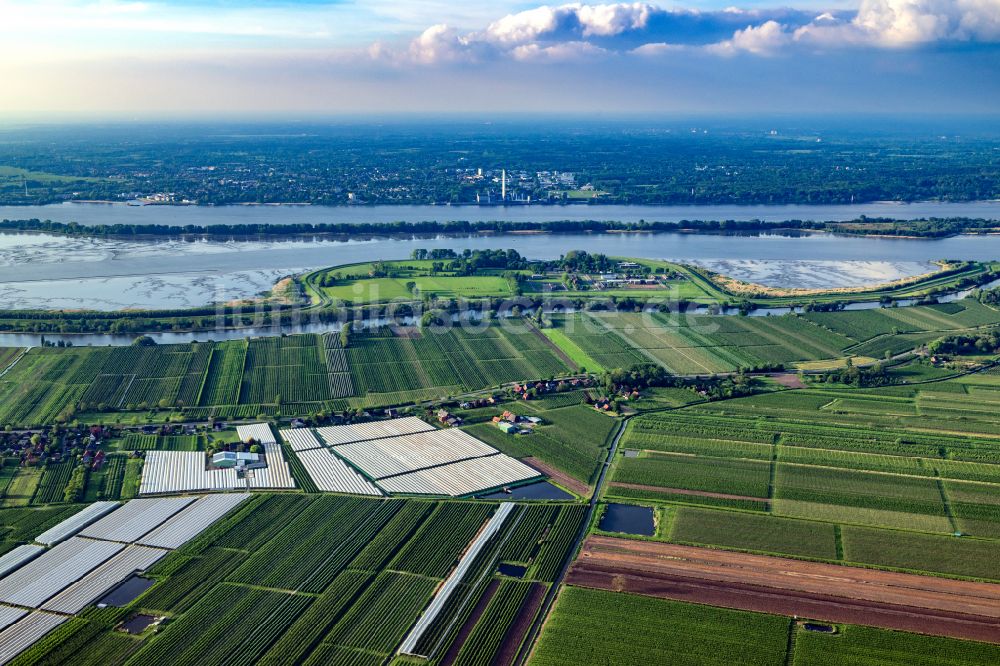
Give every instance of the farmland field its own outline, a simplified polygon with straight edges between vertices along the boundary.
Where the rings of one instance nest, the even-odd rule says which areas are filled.
[[[719,493],[763,498],[768,496],[770,464],[766,462],[746,460],[714,459],[694,458],[669,454],[651,454],[645,457],[620,459],[613,478],[614,482]]]
[[[837,559],[835,526],[829,524],[775,517],[687,507],[677,507],[669,537],[670,541],[722,546],[757,551],[831,559]],[[870,561],[861,557],[860,562]]]
[[[897,632],[859,626],[843,626],[839,635],[827,636],[813,632],[799,631],[795,645],[795,653],[792,663],[796,666],[815,666],[822,663],[831,666],[887,666],[899,664],[918,666],[932,666],[949,663],[970,666],[982,666],[1000,661],[1000,646],[939,637]]]
[[[900,664],[988,666],[1000,658],[1000,646],[851,625],[838,625],[839,634],[829,635],[807,631],[786,617],[703,606],[624,593],[568,587],[563,590],[530,663],[534,665],[590,663],[618,664],[655,663],[742,664],[764,665],[793,663],[798,666],[841,665],[887,666]]]
[[[244,504],[233,514],[154,566],[148,573],[157,583],[127,607],[85,611],[68,629],[56,631],[22,655],[22,663],[59,662],[84,642],[113,643],[120,635],[112,628],[135,612],[166,613],[174,619],[160,631],[129,639],[129,649],[115,654],[112,662],[102,650],[76,664],[281,664],[324,663],[334,655],[351,663],[382,663],[390,658],[480,527],[497,508],[493,503],[368,499],[327,496],[261,494]],[[561,526],[568,525],[575,534],[582,516],[564,505],[517,506],[498,534],[486,544],[455,596],[461,604],[449,604],[428,632],[433,639],[423,645],[434,664],[460,651],[462,663],[488,663],[498,654],[520,644],[525,627],[514,620],[536,590],[545,590],[551,578],[552,563],[561,564],[570,545]],[[0,510],[0,522],[13,528],[30,517],[28,531],[17,529],[18,539],[28,539],[66,513],[48,509]],[[500,561],[520,562],[529,568],[522,581],[498,578],[495,570]],[[224,638],[248,622],[258,629],[235,643]],[[479,616],[469,614],[481,600],[487,612]],[[483,597],[487,590],[499,589],[498,595]]]
[[[896,532],[889,535],[883,531],[857,527],[844,527],[842,533],[845,560],[876,564],[889,567],[940,572],[969,577],[1000,580],[1000,562],[996,559],[997,544],[991,541],[911,533]]]
[[[514,457],[535,457],[553,466],[588,485],[593,479],[598,465],[606,456],[610,435],[617,425],[617,421],[586,406],[575,405],[550,409],[539,409],[530,401],[522,408],[515,405],[516,410],[541,418],[543,423],[535,425],[530,435],[509,435],[502,432],[491,422],[474,425],[468,428],[469,433]]]
[[[284,493],[257,493],[225,519],[151,567],[152,587],[124,607],[91,608],[61,624],[15,662],[102,664],[352,664],[511,665],[515,655],[530,656],[530,663],[692,663],[707,664],[944,663],[994,663],[994,646],[907,634],[914,625],[878,624],[888,616],[868,597],[845,599],[834,636],[808,631],[790,617],[830,611],[833,602],[802,601],[815,584],[831,595],[857,583],[905,580],[910,588],[1000,584],[1000,352],[950,356],[923,350],[887,361],[885,372],[850,369],[940,339],[944,334],[993,332],[1000,315],[992,306],[970,299],[937,305],[751,317],[645,312],[631,300],[609,305],[454,326],[443,323],[213,342],[115,347],[39,347],[0,349],[0,412],[7,444],[0,467],[0,556],[22,545],[81,507],[66,502],[67,490],[85,476],[85,501],[136,497],[145,458],[154,452],[215,450],[234,441],[232,427],[211,422],[262,420],[277,428],[342,423],[362,424],[398,413],[432,421],[442,408],[465,420],[461,428],[512,457],[522,458],[595,507],[576,500],[520,500],[475,557],[462,558],[500,505],[500,501],[375,498],[321,492],[288,447],[296,487]],[[318,272],[310,285],[315,306],[386,298],[482,296],[525,286],[509,275],[424,275],[429,266],[416,262],[399,275],[362,280]],[[656,519],[655,534],[609,539],[595,520],[612,501],[650,507]],[[138,612],[169,618],[158,629],[130,637],[116,628]],[[963,610],[944,605],[898,622],[940,622],[953,632]],[[508,410],[516,413],[521,434],[507,435],[491,419]],[[954,635],[974,640],[984,637],[978,619]],[[426,623],[416,624],[444,588],[450,592]],[[590,530],[577,560],[562,579],[570,552]],[[415,625],[421,630],[402,657],[396,653]],[[976,614],[994,601],[986,592],[969,606]],[[599,411],[588,403],[607,397],[616,410]],[[720,578],[704,585],[691,582],[708,570]],[[445,585],[461,561],[465,574]],[[857,620],[897,631],[856,626]],[[615,456],[610,446],[624,425]]]
[[[634,595],[568,587],[563,589],[531,661],[533,666],[591,663],[622,665],[641,663],[694,663],[720,666],[734,664],[779,666],[785,663],[788,622],[786,618],[677,603]]]
[[[366,406],[407,402],[424,397],[441,397],[449,394],[486,388],[510,382],[545,378],[566,373],[570,370],[556,355],[547,342],[525,329],[496,326],[477,332],[455,328],[440,332],[427,331],[415,336],[397,336],[387,329],[353,336],[347,352],[353,384]]]

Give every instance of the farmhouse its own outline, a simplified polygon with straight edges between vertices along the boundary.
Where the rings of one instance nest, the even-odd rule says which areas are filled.
[[[518,431],[518,427],[514,424],[508,421],[502,420],[497,422],[497,426],[499,429],[507,434],[516,434]]]
[[[239,489],[287,489],[296,487],[288,465],[269,426],[265,422],[237,427],[237,432],[242,440],[260,442],[265,455],[247,453],[225,452],[214,455],[209,466],[204,451],[150,451],[146,456],[139,491],[139,495],[162,494]]]
[[[224,451],[217,453],[212,456],[212,465],[221,468],[242,467],[249,468],[261,463],[260,455],[256,453]]]

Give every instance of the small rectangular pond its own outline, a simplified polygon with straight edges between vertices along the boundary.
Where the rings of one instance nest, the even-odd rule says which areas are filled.
[[[562,500],[569,501],[575,499],[573,495],[546,481],[539,482],[513,488],[508,492],[501,491],[479,496],[483,499],[535,500]]]
[[[139,614],[130,618],[121,624],[119,628],[120,630],[133,635],[140,634],[156,622],[159,618],[149,615]]]
[[[612,503],[608,504],[599,524],[599,529],[603,531],[623,533],[646,536],[652,536],[655,532],[654,512],[652,508],[632,505]]]
[[[525,566],[507,563],[500,563],[497,568],[497,572],[505,576],[519,579],[523,578],[527,571],[527,567]]]
[[[101,607],[109,606],[122,607],[126,606],[154,584],[155,580],[138,576],[132,576],[123,582],[100,599],[97,605]]]

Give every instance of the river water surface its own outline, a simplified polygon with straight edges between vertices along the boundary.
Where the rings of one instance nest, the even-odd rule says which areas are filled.
[[[931,240],[850,237],[825,234],[696,235],[679,233],[483,235],[333,240],[323,238],[252,241],[163,240],[147,242],[72,238],[32,233],[0,234],[0,304],[3,308],[98,309],[191,307],[253,296],[267,289],[280,277],[319,267],[374,260],[408,258],[414,249],[452,248],[459,249],[513,248],[529,258],[552,259],[574,249],[615,255],[691,262],[738,278],[778,287],[838,287],[871,284],[924,273],[933,268],[931,261],[947,258],[986,260],[1000,258],[1000,236],[964,236]]]
[[[482,206],[416,205],[345,206],[334,207],[299,205],[173,206],[132,206],[124,204],[65,203],[40,206],[0,206],[0,219],[48,219],[58,222],[77,222],[83,224],[120,224],[207,225],[220,224],[365,223],[446,221],[497,221],[530,222],[568,220],[593,220],[631,222],[645,221],[677,222],[687,220],[759,220],[777,222],[795,219],[822,221],[847,221],[861,216],[906,219],[929,217],[960,217],[1000,219],[1000,201],[951,202],[929,201],[912,203],[882,202],[836,205],[583,205]]]
[[[877,283],[928,272],[934,260],[948,258],[984,260],[1000,258],[1000,236],[968,236],[931,240],[847,237],[824,234],[697,235],[680,233],[532,234],[402,237],[302,238],[279,240],[172,240],[136,241],[72,238],[34,233],[0,233],[0,308],[61,309],[184,308],[251,297],[266,290],[281,277],[319,267],[372,260],[408,258],[414,249],[452,248],[457,249],[514,248],[529,258],[552,259],[574,249],[617,255],[691,262],[742,279],[777,287],[846,287]],[[526,206],[507,207],[441,206],[319,207],[307,206],[139,206],[71,203],[29,207],[0,207],[0,218],[42,218],[61,222],[194,225],[250,223],[290,223],[485,220],[541,221],[563,219],[605,219],[625,221],[678,221],[686,219],[852,219],[860,215],[906,218],[925,216],[960,216],[1000,218],[1000,201],[961,203],[876,203],[842,206]]]

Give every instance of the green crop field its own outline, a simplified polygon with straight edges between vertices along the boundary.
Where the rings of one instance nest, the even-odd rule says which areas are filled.
[[[913,513],[865,507],[831,504],[785,499],[776,499],[773,503],[773,512],[777,515],[845,524],[852,524],[939,533],[951,533],[954,528],[947,516]]]
[[[605,369],[626,368],[637,364],[648,363],[653,360],[620,336],[615,334],[609,334],[609,330],[597,319],[586,314],[577,314],[562,316],[552,316],[553,329],[569,340],[588,357]]]
[[[349,281],[329,287],[322,288],[323,294],[334,300],[356,305],[379,302],[400,301],[407,301],[426,296],[437,298],[460,298],[508,297],[514,294],[510,281],[500,276],[415,276],[410,278],[371,278],[360,280]],[[413,282],[413,290],[407,287],[408,282]]]
[[[571,370],[558,358],[548,342],[520,325],[508,326],[494,326],[475,331],[453,328],[442,331],[428,330],[411,335],[397,336],[387,329],[354,335],[347,350],[353,383],[365,406],[402,403],[425,397],[439,397],[463,391],[472,391],[511,382],[545,378],[567,373]]]
[[[1000,662],[1000,646],[996,645],[929,636],[857,626],[844,626],[837,635],[826,635],[805,631],[798,632],[792,664],[800,666],[896,666],[903,664],[910,666],[938,666],[945,664],[968,666],[985,666]]]
[[[17,663],[59,662],[72,653],[76,664],[269,664],[327,663],[328,658],[345,659],[347,663],[386,663],[496,505],[482,502],[434,502],[321,496],[260,494],[147,572],[157,583],[126,607],[87,611],[21,654]],[[418,649],[437,665],[450,653],[461,654],[461,663],[488,663],[501,652],[520,645],[527,627],[516,619],[531,597],[546,590],[554,567],[561,564],[580,525],[581,505],[518,506],[483,550],[436,621],[431,624]],[[0,510],[0,523],[23,541],[70,512],[43,508]],[[135,612],[167,614],[173,619],[159,631],[128,638],[128,648],[116,652],[109,647],[120,634],[112,628]],[[500,561],[518,561],[530,567],[523,580],[515,581],[495,574]],[[249,626],[256,627],[239,641],[229,639]],[[28,533],[16,526],[31,517]],[[486,613],[470,613],[480,603]]]
[[[650,454],[640,458],[623,458],[618,461],[613,478],[614,482],[645,485],[671,489],[679,489],[764,498],[768,497],[770,466],[767,462],[748,460],[714,459],[668,454]]]
[[[671,541],[718,546],[747,550],[828,559],[837,559],[837,549],[834,525],[809,521],[788,519],[777,517],[689,507],[678,507],[672,521],[672,529],[669,535]],[[861,558],[858,562],[868,562]]]
[[[251,339],[248,345],[239,396],[240,404],[253,404],[324,401],[332,398],[329,391],[330,383],[327,370],[325,345],[319,336],[307,335]]]
[[[619,665],[666,663],[701,664],[707,666],[732,664],[818,666],[876,666],[960,664],[967,666],[988,666],[1000,660],[1000,646],[851,625],[839,625],[837,634],[809,632],[786,617],[725,609],[600,590],[564,587],[531,660],[532,666],[557,666],[584,663]]]
[[[0,533],[3,537],[0,541],[0,554],[5,553],[18,545],[32,541],[34,537],[80,510],[83,505],[58,505],[6,508],[0,508]]]
[[[223,342],[215,346],[210,357],[210,361],[204,381],[199,393],[198,405],[232,405],[238,403],[248,345],[245,341]]]
[[[530,662],[534,666],[575,666],[582,663],[596,663],[618,666],[637,664],[678,664],[779,666],[784,664],[789,620],[775,616],[699,606],[628,594],[567,587],[562,590]]]
[[[6,485],[0,507],[13,507],[24,506],[30,503],[35,495],[42,477],[42,470],[35,467],[26,467],[15,470],[16,472]]]
[[[954,303],[940,305],[833,312],[811,312],[800,316],[827,329],[858,342],[870,340],[878,336],[933,331],[949,331],[994,324],[1000,321],[1000,312],[971,299],[967,299]]]
[[[849,561],[906,569],[937,572],[970,577],[1000,580],[1000,561],[996,556],[998,544],[990,541],[958,537],[899,532],[888,533],[884,531],[858,527],[844,527],[842,531],[844,558]]]
[[[541,331],[555,344],[576,364],[578,369],[585,369],[591,372],[602,372],[608,369],[603,366],[561,330],[554,328],[546,328]]]
[[[881,510],[934,515],[944,515],[941,493],[937,480],[903,476],[782,463],[777,466],[775,482],[776,488],[776,498],[837,505],[873,508]]]

